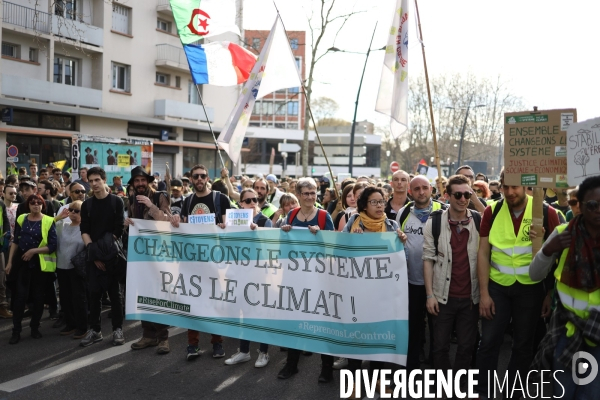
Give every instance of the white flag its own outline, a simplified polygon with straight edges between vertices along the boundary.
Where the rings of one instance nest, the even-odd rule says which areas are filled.
[[[394,138],[399,137],[408,127],[408,16],[408,0],[397,0],[392,25],[389,32],[388,42],[381,77],[379,90],[375,110],[391,117],[390,129]]]
[[[283,26],[278,16],[247,82],[245,84],[234,108],[218,138],[218,144],[224,149],[235,164],[239,163],[242,144],[254,105],[255,101],[276,90],[301,86],[300,75]]]

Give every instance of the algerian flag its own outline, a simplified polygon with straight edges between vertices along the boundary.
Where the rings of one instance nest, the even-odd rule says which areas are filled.
[[[180,39],[184,45],[196,42],[201,39],[231,31],[239,36],[240,32],[235,22],[236,16],[235,0],[170,0],[170,2]]]

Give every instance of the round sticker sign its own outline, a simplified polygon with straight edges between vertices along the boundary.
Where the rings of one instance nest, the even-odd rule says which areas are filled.
[[[8,147],[7,151],[7,155],[10,157],[16,157],[18,154],[18,149],[16,146],[12,145]]]

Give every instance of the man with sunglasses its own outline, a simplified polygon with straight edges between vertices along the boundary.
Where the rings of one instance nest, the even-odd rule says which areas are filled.
[[[526,186],[507,186],[504,181],[504,170],[500,175],[500,180],[504,193],[504,199],[494,203],[485,209],[481,224],[478,257],[478,277],[480,288],[480,296],[479,311],[482,319],[482,336],[478,350],[476,363],[479,370],[479,393],[484,396],[487,392],[489,372],[497,369],[498,354],[504,341],[504,333],[508,324],[512,320],[513,331],[511,356],[508,367],[508,387],[512,387],[518,371],[521,378],[527,375],[532,358],[536,328],[542,313],[542,304],[547,292],[543,281],[532,279],[529,274],[529,268],[532,261],[532,244],[529,233],[532,220],[533,199],[526,194]],[[558,215],[552,207],[548,207],[546,225],[551,233],[559,223]]]
[[[479,302],[479,290],[477,276],[477,257],[479,238],[478,226],[480,218],[476,211],[468,210],[469,199],[474,195],[468,178],[462,175],[455,175],[450,178],[446,187],[446,192],[450,207],[441,212],[441,216],[435,215],[427,221],[424,232],[423,260],[424,264],[424,279],[426,290],[426,307],[433,320],[433,362],[436,369],[445,371],[466,369],[470,367],[478,327],[479,311],[477,306]],[[450,362],[449,354],[452,332],[456,325],[458,345],[453,369]],[[434,237],[434,218],[438,218],[439,224],[437,247]]]
[[[409,325],[409,337],[406,368],[409,371],[420,368],[420,352],[422,348],[424,335],[424,326],[426,293],[424,277],[423,252],[424,237],[423,233],[431,212],[447,208],[446,205],[431,198],[432,188],[428,179],[421,174],[413,178],[409,184],[413,200],[397,212],[396,220],[402,231],[401,239],[404,243],[407,255],[409,313],[408,317]]]
[[[194,165],[190,171],[192,184],[195,194],[187,197],[183,203],[181,213],[181,219],[187,223],[189,215],[211,214],[215,214],[215,221],[217,225],[224,226],[226,214],[226,210],[231,208],[230,202],[227,196],[223,195],[219,192],[211,190],[208,186],[209,177],[207,168],[203,165]],[[199,343],[199,332],[194,330],[188,330],[187,360],[190,361],[198,358],[200,354]],[[213,358],[220,358],[225,356],[225,352],[222,345],[223,340],[220,335],[212,335],[211,342],[213,349]]]
[[[490,188],[491,195],[490,199],[496,201],[500,200],[502,197],[501,189],[499,181],[493,180],[489,182],[489,190]]]
[[[64,205],[58,210],[57,215],[61,215],[64,211],[64,210],[69,208],[69,204],[75,201],[79,200],[83,202],[86,198],[86,192],[84,186],[76,182],[73,182],[69,187],[69,197],[65,201],[66,204]],[[69,216],[66,216],[64,219],[65,223],[71,223]]]
[[[470,202],[468,208],[472,210],[475,210],[482,214],[487,206],[487,203],[485,199],[475,196],[474,195]],[[456,171],[456,175],[462,175],[468,178],[472,187],[475,180],[475,174],[472,168],[468,165],[464,165],[459,167]]]
[[[130,197],[127,209],[128,218],[125,219],[125,226],[134,225],[133,219],[139,219],[161,221],[171,221],[173,226],[179,226],[179,220],[177,215],[172,219],[169,196],[164,192],[159,192],[155,191],[151,184],[155,179],[155,177],[146,173],[143,167],[137,166],[131,172],[131,177],[127,185],[134,187],[134,195]],[[138,350],[150,347],[157,346],[157,354],[166,354],[170,352],[168,337],[168,325],[147,321],[141,321],[143,331],[142,338],[130,346],[134,350]]]

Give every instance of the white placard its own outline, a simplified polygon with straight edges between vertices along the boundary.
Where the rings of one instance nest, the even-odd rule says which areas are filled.
[[[253,209],[226,209],[226,226],[250,226],[252,222],[253,218]]]
[[[571,124],[567,130],[567,159],[568,181],[569,186],[577,186],[587,177],[596,175],[600,175],[600,117],[577,123]]]
[[[209,214],[201,214],[189,215],[188,218],[188,223],[192,224],[209,225],[215,225],[215,215],[216,214],[213,213]]]

